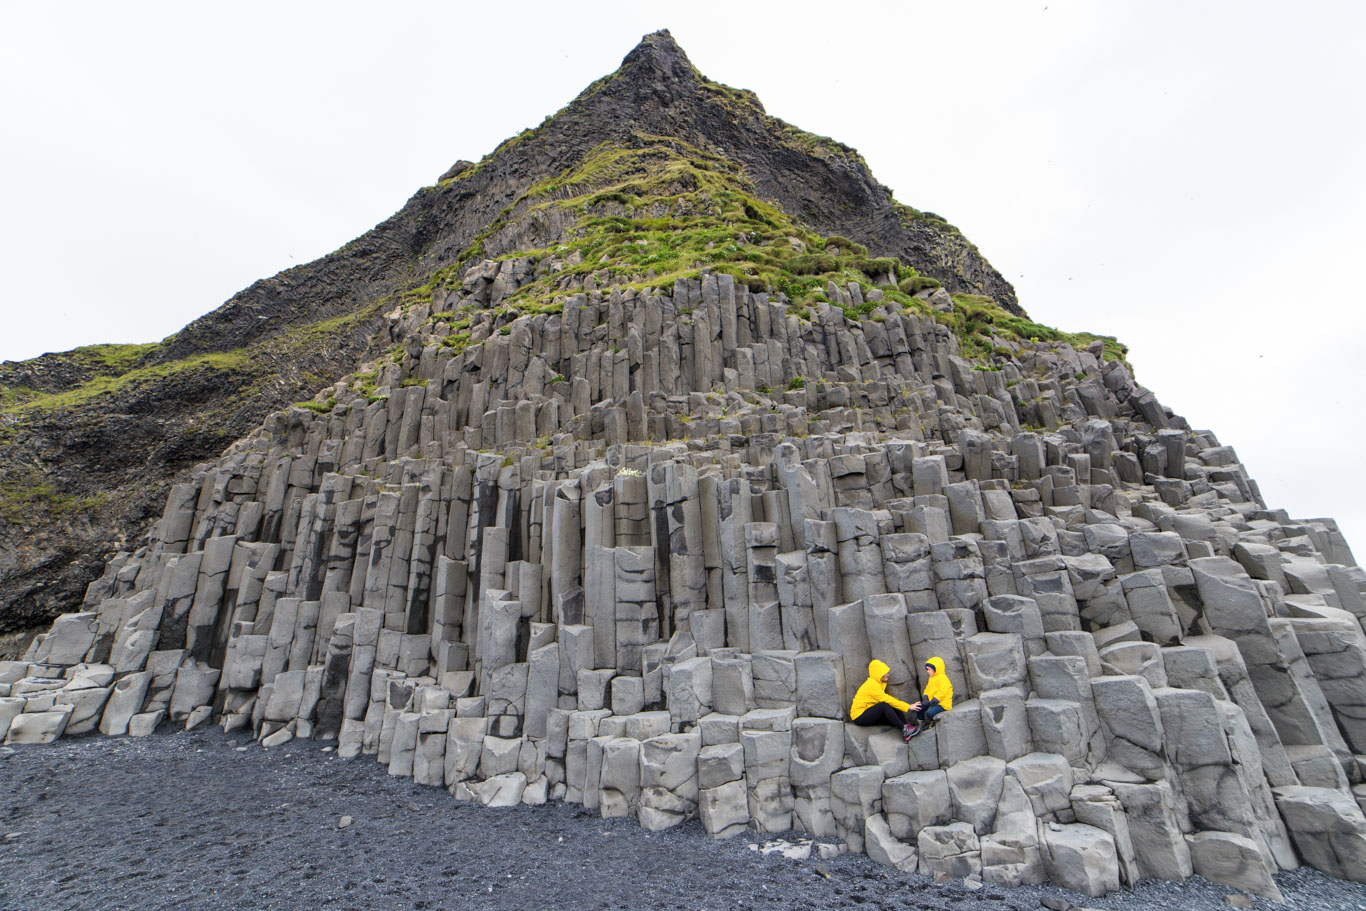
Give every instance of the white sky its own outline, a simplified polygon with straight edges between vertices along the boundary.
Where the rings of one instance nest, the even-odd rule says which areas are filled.
[[[879,3],[402,3],[0,3],[0,360],[104,341],[157,341],[256,280],[331,251],[388,216],[459,157],[476,160],[517,130],[536,124],[618,63],[644,33],[668,26],[701,71],[722,82],[755,90],[773,115],[855,146],[900,200],[955,222],[1006,276],[1034,320],[1062,328],[1114,334],[1127,344],[1139,379],[1176,411],[1235,447],[1271,504],[1299,517],[1334,515],[1366,559],[1366,484],[1359,473],[1366,366],[1366,312],[1361,271],[1366,203],[1366,3],[1031,1]]]

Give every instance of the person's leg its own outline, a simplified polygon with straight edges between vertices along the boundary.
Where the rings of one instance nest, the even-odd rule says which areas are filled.
[[[911,720],[907,738],[915,736],[925,729],[934,719],[945,710],[938,704],[931,704],[929,698],[923,694],[917,696],[922,708],[913,711],[914,716]]]
[[[888,703],[880,703],[875,707],[880,710],[884,723],[899,729],[903,728],[907,722],[907,718],[906,714]]]
[[[907,712],[908,723],[904,731],[905,738],[908,742],[922,731],[925,725],[924,716],[923,709],[913,709]],[[923,707],[924,696],[917,696],[917,700],[922,702]]]
[[[854,720],[855,725],[863,726],[890,725],[899,729],[905,726],[906,718],[899,710],[887,703],[877,703],[867,709]]]

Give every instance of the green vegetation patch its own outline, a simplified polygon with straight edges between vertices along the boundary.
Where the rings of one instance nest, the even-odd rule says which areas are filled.
[[[513,254],[534,259],[554,258],[564,266],[523,286],[500,305],[498,317],[509,319],[529,313],[560,311],[565,294],[620,283],[636,289],[670,287],[676,280],[697,278],[704,269],[727,274],[752,291],[785,295],[797,316],[807,317],[813,304],[827,300],[825,289],[831,280],[842,286],[855,282],[867,293],[880,281],[934,283],[892,257],[870,257],[866,248],[843,237],[823,238],[800,224],[776,206],[759,198],[739,167],[713,154],[677,140],[638,134],[631,148],[600,146],[577,166],[535,186],[506,213],[549,205],[569,209],[580,217],[566,239],[552,247]],[[454,285],[457,270],[448,269],[423,288]],[[851,319],[865,315],[877,305],[849,308]],[[504,224],[497,219],[475,245]]]
[[[920,314],[949,326],[957,335],[963,355],[987,365],[1015,354],[1014,343],[1066,341],[1079,349],[1100,338],[1106,360],[1124,359],[1127,349],[1111,337],[1062,332],[1008,312],[989,297],[955,295],[956,310],[948,314],[934,309],[918,295],[941,284],[892,257],[872,257],[864,246],[841,236],[822,237],[759,196],[741,166],[709,149],[675,138],[636,133],[623,144],[602,144],[561,173],[536,183],[510,204],[451,263],[402,296],[405,306],[432,300],[439,290],[458,290],[465,269],[487,253],[486,243],[516,220],[535,217],[537,211],[555,207],[575,214],[575,225],[553,246],[503,255],[554,263],[495,307],[489,329],[506,332],[509,322],[528,314],[560,312],[570,294],[616,285],[639,291],[667,289],[678,280],[696,279],[705,271],[725,274],[755,293],[768,293],[787,303],[789,315],[810,320],[822,303],[843,308],[847,320],[885,319],[879,308]],[[697,73],[703,95],[739,121],[767,131],[793,150],[867,170],[858,151],[828,138],[807,133],[768,115],[753,92],[717,84]],[[919,223],[975,249],[959,230],[936,214],[895,203],[906,227]],[[433,314],[430,321],[450,323],[443,345],[458,353],[472,344],[468,313]],[[484,161],[538,135],[549,120],[507,141]],[[828,289],[832,282],[842,291],[857,284],[864,303],[848,304]],[[453,179],[461,181],[479,170],[475,165]],[[881,301],[867,300],[874,287],[881,291]]]
[[[295,403],[295,407],[307,409],[319,414],[328,414],[335,408],[337,403],[334,396],[330,396],[322,402],[316,401],[303,401]]]
[[[5,386],[0,384],[0,412],[12,409],[16,406],[35,397],[39,393],[27,386],[23,385]]]
[[[940,322],[948,321],[958,335],[965,354],[974,357],[988,357],[999,352],[994,348],[993,337],[1018,342],[1064,342],[1077,349],[1083,349],[1097,340],[1104,342],[1103,361],[1119,360],[1127,363],[1127,347],[1111,336],[1103,336],[1085,332],[1067,333],[1013,314],[1001,307],[991,297],[966,294],[952,294],[956,310],[951,314],[939,314]]]
[[[103,492],[82,496],[59,492],[52,484],[44,480],[35,470],[22,476],[11,473],[0,479],[0,520],[13,524],[33,523],[41,514],[58,515],[91,510],[111,502],[110,494]]]
[[[141,344],[101,344],[82,347],[63,352],[45,354],[38,361],[47,364],[65,364],[73,368],[74,378],[120,376],[146,360],[149,355],[161,348],[162,343]],[[21,385],[5,386],[0,384],[0,413],[13,410],[19,406],[52,395]]]
[[[199,354],[164,363],[144,363],[148,354],[159,348],[160,342],[149,345],[96,345],[64,353],[68,358],[99,364],[108,370],[73,388],[56,393],[34,393],[21,387],[0,388],[0,417],[8,417],[11,421],[79,406],[102,396],[122,392],[180,375],[205,371],[242,375],[244,394],[251,391],[247,379],[261,379],[268,371],[268,365],[284,359],[299,359],[334,345],[339,335],[360,327],[391,301],[386,298],[348,314],[314,323],[289,328],[248,348]],[[329,381],[331,377],[307,375],[320,385]]]
[[[135,367],[149,355],[161,347],[161,343],[148,343],[146,344],[101,344],[83,347],[64,353],[65,357],[74,363],[92,367],[99,372],[121,374]]]
[[[74,388],[57,393],[36,395],[0,408],[0,413],[22,414],[35,412],[50,412],[78,406],[97,397],[122,391],[147,383],[165,379],[181,373],[200,370],[229,371],[242,370],[249,362],[247,349],[240,349],[229,352],[218,352],[195,355],[176,361],[138,367],[116,374],[97,376]]]
[[[710,151],[675,138],[636,133],[626,146],[602,144],[561,174],[537,183],[502,211],[455,262],[433,273],[427,282],[404,295],[404,303],[431,299],[438,289],[459,289],[459,280],[474,257],[483,255],[485,242],[516,218],[534,217],[536,210],[557,207],[577,215],[574,225],[553,247],[515,252],[500,258],[527,257],[535,265],[547,260],[555,264],[495,306],[491,328],[506,334],[509,322],[527,314],[560,312],[569,294],[617,285],[640,291],[669,288],[677,280],[697,279],[704,271],[726,274],[754,293],[769,293],[786,302],[789,315],[810,320],[821,303],[843,308],[847,320],[885,319],[879,308],[916,313],[949,326],[959,338],[963,355],[989,367],[995,359],[1015,355],[1012,343],[1064,341],[1080,349],[1098,338],[1105,342],[1105,359],[1123,359],[1127,350],[1113,338],[1082,333],[1065,333],[1008,312],[989,297],[955,294],[955,312],[942,314],[917,295],[941,284],[892,257],[872,257],[864,246],[842,236],[820,237],[773,204],[760,199],[740,166]],[[442,345],[459,353],[471,344],[471,314],[462,308],[432,315],[430,321],[450,324]],[[755,117],[767,117],[750,93],[707,82],[715,101]],[[859,161],[856,151],[775,122],[799,146]],[[958,231],[936,215],[898,204],[905,220],[923,221],[956,236]],[[841,290],[857,284],[864,303],[848,304],[828,290],[832,281]],[[868,300],[875,287],[881,291],[881,301]]]
[[[324,349],[334,344],[340,336],[358,329],[392,303],[392,298],[384,297],[349,313],[322,321],[287,328],[274,337],[259,342],[250,349],[254,353],[267,353],[301,356]]]

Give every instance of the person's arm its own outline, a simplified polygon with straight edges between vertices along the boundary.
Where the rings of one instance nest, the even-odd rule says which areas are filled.
[[[911,709],[911,705],[892,696],[890,694],[884,693],[882,701],[886,702],[901,711],[905,712]]]

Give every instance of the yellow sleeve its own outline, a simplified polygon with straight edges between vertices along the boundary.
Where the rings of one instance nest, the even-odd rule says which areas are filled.
[[[886,702],[899,710],[904,712],[910,710],[910,704],[900,700],[890,695],[884,693],[882,701]]]

